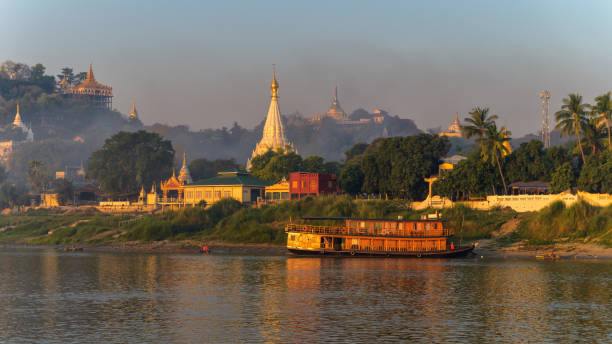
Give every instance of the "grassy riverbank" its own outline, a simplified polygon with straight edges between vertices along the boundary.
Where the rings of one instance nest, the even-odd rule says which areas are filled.
[[[135,245],[159,242],[173,243],[192,243],[211,242],[222,243],[284,245],[286,238],[283,227],[290,221],[300,221],[301,216],[344,216],[370,218],[396,218],[401,215],[406,219],[418,219],[421,215],[432,211],[411,211],[408,202],[388,200],[355,200],[345,196],[308,198],[255,208],[242,206],[239,202],[229,199],[223,200],[206,209],[197,207],[150,215],[126,215],[116,216],[98,213],[92,209],[75,211],[43,210],[32,210],[25,213],[0,216],[0,243],[36,245]],[[466,241],[492,239],[504,246],[521,244],[536,245],[545,245],[568,242],[594,243],[612,246],[612,208],[596,208],[582,202],[567,208],[561,203],[556,203],[539,212],[518,214],[510,210],[495,209],[488,211],[479,211],[460,206],[441,211],[449,226],[455,229],[456,237]]]

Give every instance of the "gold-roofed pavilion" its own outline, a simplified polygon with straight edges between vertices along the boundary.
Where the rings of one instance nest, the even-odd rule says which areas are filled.
[[[82,99],[88,102],[95,107],[100,107],[108,109],[112,109],[112,97],[113,99],[112,87],[100,83],[96,80],[93,72],[92,63],[90,64],[86,79],[81,84],[69,88],[63,93],[74,98]]]

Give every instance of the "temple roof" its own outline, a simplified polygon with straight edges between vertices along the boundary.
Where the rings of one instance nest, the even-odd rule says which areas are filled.
[[[20,111],[19,104],[17,104],[16,114],[13,123],[13,125],[17,127],[24,128],[25,128],[25,125],[24,125],[20,115]]]
[[[112,87],[102,84],[96,81],[93,71],[92,67],[92,63],[90,63],[90,67],[86,79],[82,83],[77,86],[70,89],[70,92],[74,94],[96,95],[112,97]]]

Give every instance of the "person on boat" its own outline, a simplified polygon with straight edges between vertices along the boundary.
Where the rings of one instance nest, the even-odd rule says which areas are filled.
[[[206,254],[210,253],[209,252],[208,246],[207,245],[203,245],[201,251],[201,253]]]
[[[454,250],[455,248],[455,246],[453,242],[451,242],[450,246],[451,250]]]

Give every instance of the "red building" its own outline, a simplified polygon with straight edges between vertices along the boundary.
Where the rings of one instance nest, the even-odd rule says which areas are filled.
[[[332,174],[313,173],[303,172],[294,172],[290,174],[290,195],[291,199],[298,199],[307,196],[317,196],[323,194],[335,194],[339,192],[339,189],[336,176]]]

